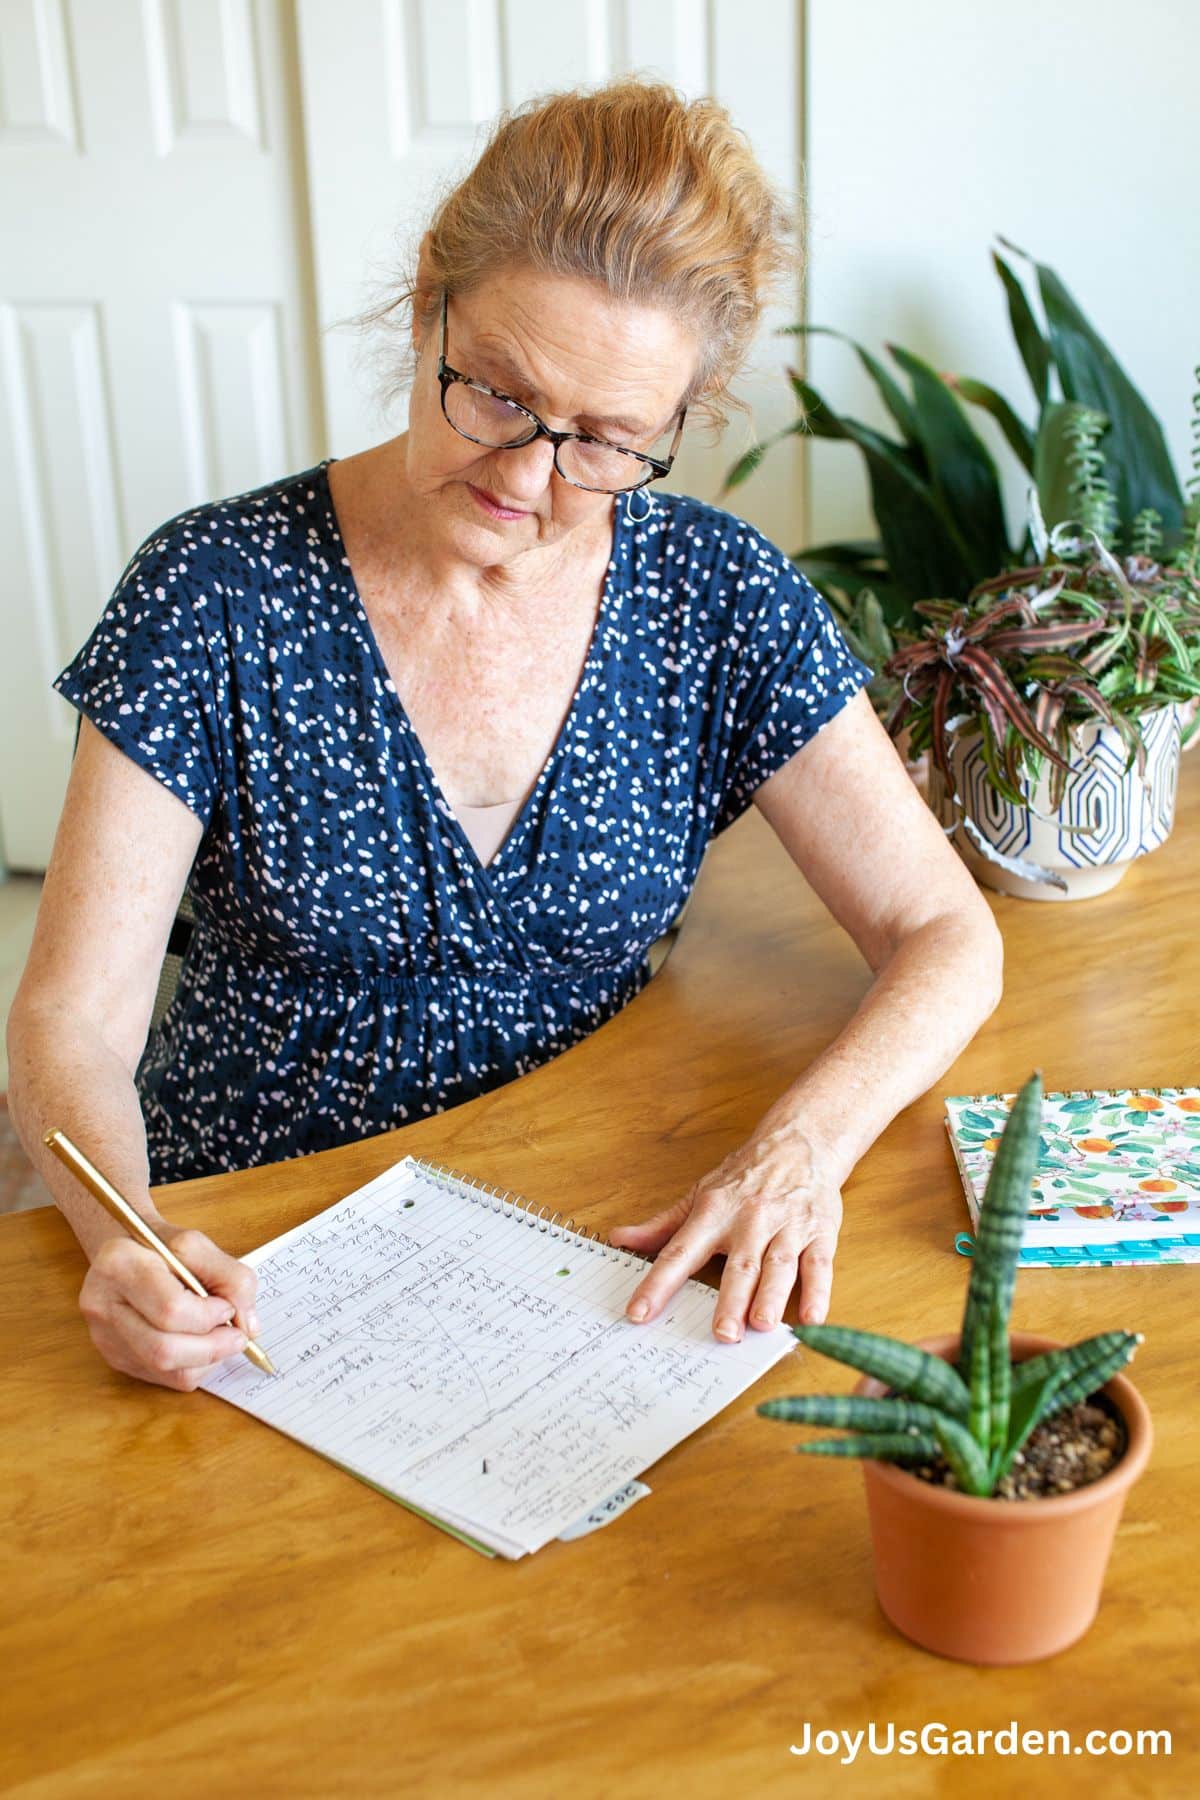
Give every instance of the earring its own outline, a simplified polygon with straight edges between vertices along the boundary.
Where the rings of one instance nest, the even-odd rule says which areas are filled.
[[[654,509],[654,498],[647,488],[631,490],[626,496],[625,505],[625,513],[627,521],[632,524],[639,524],[648,519]],[[632,502],[640,495],[644,501],[644,510],[634,513]]]

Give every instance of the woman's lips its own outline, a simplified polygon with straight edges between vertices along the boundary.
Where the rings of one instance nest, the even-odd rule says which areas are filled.
[[[506,507],[501,504],[485,491],[468,482],[467,487],[483,510],[491,517],[506,520],[514,520],[529,516],[527,512]]]

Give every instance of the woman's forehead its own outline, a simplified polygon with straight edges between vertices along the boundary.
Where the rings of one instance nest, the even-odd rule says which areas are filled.
[[[571,277],[545,277],[524,271],[503,275],[452,301],[449,314],[449,362],[463,368],[469,350],[475,364],[464,371],[553,412],[587,415],[647,430],[658,428],[678,406],[694,374],[697,358],[696,337],[665,309],[613,298],[596,284]]]

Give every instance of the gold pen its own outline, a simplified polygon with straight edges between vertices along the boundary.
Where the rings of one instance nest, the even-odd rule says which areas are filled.
[[[139,1243],[158,1254],[178,1279],[199,1297],[208,1298],[208,1291],[87,1157],[61,1130],[54,1128],[44,1134],[43,1143],[66,1166],[118,1223],[124,1226]],[[248,1339],[243,1352],[256,1368],[269,1375],[278,1373],[265,1351],[252,1339]]]

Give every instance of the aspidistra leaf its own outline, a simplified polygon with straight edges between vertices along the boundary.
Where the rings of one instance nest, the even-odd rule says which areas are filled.
[[[1001,257],[993,250],[992,260],[1004,286],[1015,340],[1033,387],[1039,406],[1045,407],[1049,393],[1050,353],[1021,282]]]
[[[916,428],[927,459],[932,485],[946,512],[954,521],[965,546],[973,578],[984,579],[1011,559],[999,481],[994,461],[956,398],[932,366],[913,353],[894,343],[887,347],[913,383]]]

